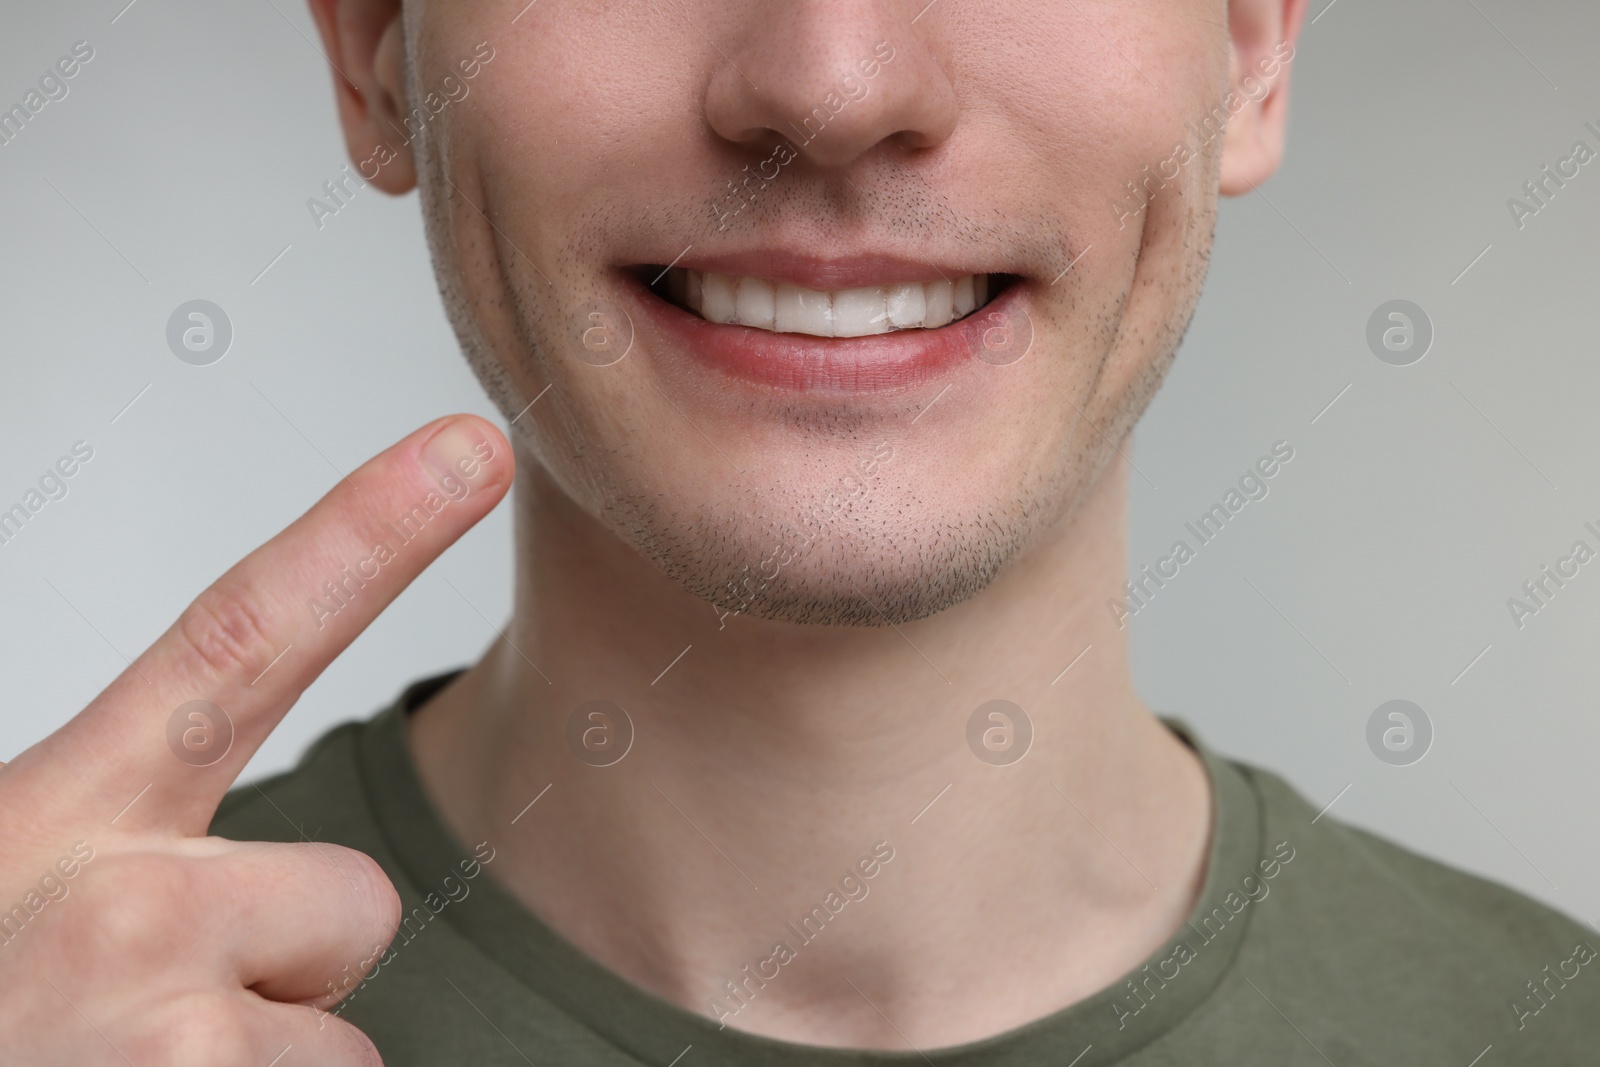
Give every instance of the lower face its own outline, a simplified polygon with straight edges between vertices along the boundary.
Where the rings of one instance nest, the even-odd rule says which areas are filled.
[[[1226,5],[1217,0],[1019,0],[989,5],[911,4],[886,25],[852,25],[850,9],[814,23],[815,40],[793,41],[790,68],[760,49],[770,8],[708,0],[637,3],[547,0],[517,16],[526,1],[408,5],[406,32],[413,103],[453,76],[451,98],[413,140],[431,244],[448,311],[469,358],[508,419],[539,400],[516,424],[519,451],[580,507],[717,611],[806,623],[877,625],[923,618],[967,599],[1073,517],[1158,386],[1195,305],[1210,246],[1221,144],[1191,127],[1227,90]],[[954,132],[928,148],[889,135],[844,163],[816,164],[804,137],[828,138],[823,121],[735,145],[707,123],[708,88],[741,62],[770,86],[830,84],[815,55],[834,55],[849,119],[867,116],[893,80],[940,72],[954,94]],[[869,81],[845,60],[856,37],[869,57],[877,37],[894,51]],[[1183,143],[1193,154],[1155,189],[1147,176]],[[494,56],[465,81],[457,67],[487,40]]]

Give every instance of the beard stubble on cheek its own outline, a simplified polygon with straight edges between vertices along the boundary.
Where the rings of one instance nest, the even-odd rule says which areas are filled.
[[[669,497],[639,492],[616,492],[604,504],[614,526],[639,532],[633,544],[663,572],[723,612],[812,625],[879,626],[909,622],[941,612],[974,596],[1051,529],[1069,521],[1092,492],[1163,381],[1192,314],[1208,261],[1215,200],[1203,192],[1178,195],[1148,213],[1119,286],[1096,301],[1084,291],[1039,334],[1056,342],[1028,356],[1059,361],[1066,371],[1050,384],[1059,402],[1029,414],[1048,421],[1038,449],[1017,452],[1010,478],[941,498],[936,479],[917,477],[940,466],[939,448],[983,446],[968,433],[918,450],[914,425],[879,434],[878,428],[805,425],[826,446],[820,453],[846,456],[864,451],[877,436],[894,448],[894,457],[881,464],[859,498],[838,503],[849,462],[817,462],[810,475],[780,483],[725,485],[721,508],[684,510]],[[1150,270],[1141,269],[1151,248],[1172,253]],[[822,512],[830,520],[819,525],[795,520]],[[1144,307],[1130,307],[1142,289]]]
[[[910,425],[914,409],[897,421],[865,416],[849,407],[754,408],[721,421],[754,426],[783,453],[767,472],[759,458],[738,471],[655,385],[647,342],[637,338],[630,367],[602,390],[578,377],[598,371],[565,355],[568,310],[609,294],[600,250],[631,227],[692,231],[706,222],[681,202],[657,207],[641,219],[602,209],[576,221],[557,255],[532,262],[506,233],[517,213],[496,210],[511,195],[473,173],[445,175],[445,156],[421,146],[422,199],[442,297],[470,364],[515,431],[518,444],[580,508],[717,613],[816,625],[877,626],[921,619],[969,599],[1051,528],[1069,519],[1090,493],[1164,377],[1194,307],[1209,250],[1215,200],[1201,186],[1152,203],[1119,263],[1096,271],[1094,287],[1063,284],[1063,294],[1038,307],[1033,360],[1053,399],[1024,411],[995,411],[990,419],[1036,421],[1030,442],[1005,435],[1007,466],[995,477],[951,487],[940,475],[952,455],[988,447],[972,419]],[[1066,246],[1056,225],[1001,232],[963,220],[933,191],[910,197],[904,187],[878,202],[854,206],[907,228],[965,227],[975,247]],[[838,206],[785,190],[750,213],[750,225],[809,209],[826,219]],[[859,462],[889,449],[865,477]],[[532,418],[526,406],[547,387]]]

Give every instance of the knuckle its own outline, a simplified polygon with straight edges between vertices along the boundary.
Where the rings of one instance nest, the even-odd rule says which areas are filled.
[[[81,890],[87,898],[75,921],[63,927],[77,957],[123,956],[154,962],[170,951],[171,939],[186,902],[194,897],[196,875],[183,864],[155,857],[125,858],[100,866],[98,870],[87,872]]]
[[[257,1064],[260,1052],[242,1006],[230,998],[220,995],[189,996],[154,1014],[144,1032],[133,1043],[137,1051],[133,1058],[135,1062],[156,1062],[168,1067],[244,1067]]]
[[[246,580],[226,575],[199,595],[178,620],[177,632],[190,653],[206,668],[219,674],[248,673],[277,652],[268,630],[267,598]]]

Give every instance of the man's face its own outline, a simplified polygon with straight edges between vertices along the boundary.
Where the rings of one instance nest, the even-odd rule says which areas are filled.
[[[489,0],[467,5],[416,0],[403,12],[408,108],[424,107],[411,140],[433,254],[450,315],[471,361],[508,418],[540,398],[515,424],[523,459],[608,529],[720,611],[815,623],[878,624],[924,617],[969,597],[1075,511],[1158,386],[1198,297],[1210,246],[1225,138],[1207,136],[1231,82],[1229,5],[1219,0],[1010,0],[1006,3],[678,0]]]

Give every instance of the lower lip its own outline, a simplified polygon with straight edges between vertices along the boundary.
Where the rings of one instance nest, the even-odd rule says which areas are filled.
[[[976,313],[937,329],[910,329],[858,338],[822,338],[796,333],[779,333],[751,327],[710,323],[655,295],[637,280],[631,281],[635,303],[665,340],[702,364],[727,375],[782,389],[807,392],[864,393],[888,392],[921,385],[956,367],[976,360],[985,330],[995,324],[994,313],[1008,316],[1024,297],[1022,283],[1014,282]]]

